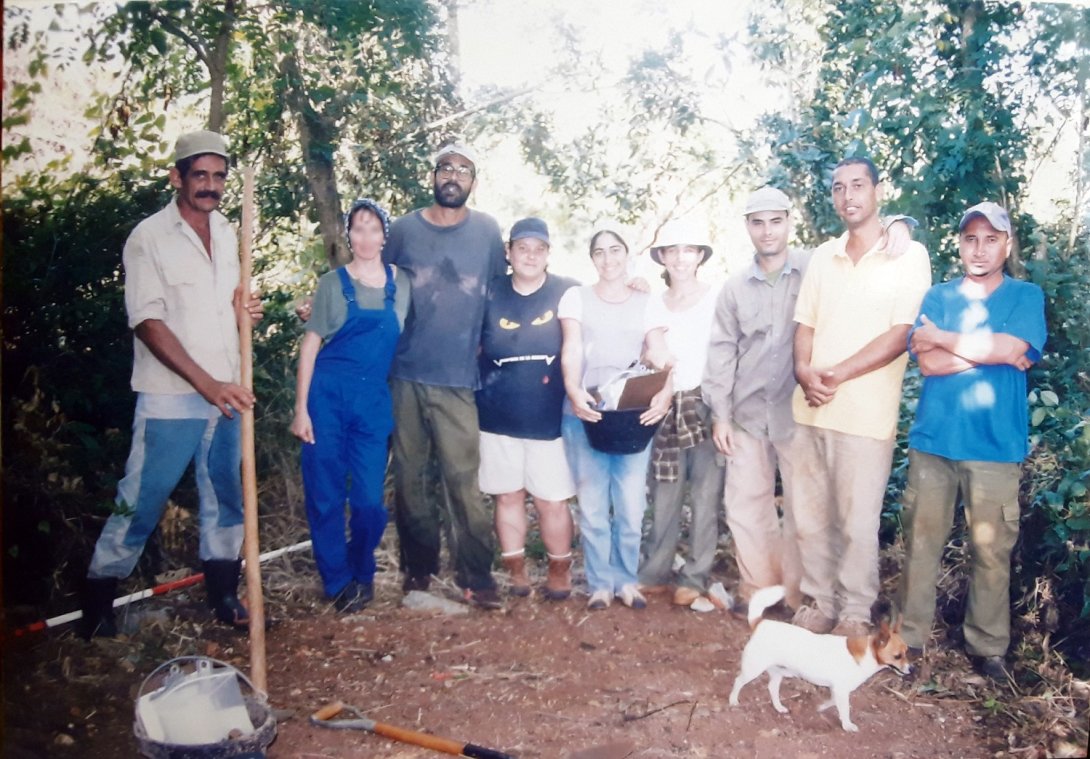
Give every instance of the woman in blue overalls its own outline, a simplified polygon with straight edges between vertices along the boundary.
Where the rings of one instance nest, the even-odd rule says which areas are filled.
[[[409,303],[409,283],[406,274],[382,263],[381,252],[390,226],[387,212],[371,199],[357,200],[346,216],[346,230],[352,255],[350,264],[321,276],[300,350],[295,414],[290,431],[304,442],[301,457],[306,509],[316,561],[326,595],[340,612],[355,613],[373,599],[374,553],[388,521],[383,496],[388,440],[393,424],[391,401],[387,381],[390,366]],[[345,533],[344,505],[349,504],[349,538]]]

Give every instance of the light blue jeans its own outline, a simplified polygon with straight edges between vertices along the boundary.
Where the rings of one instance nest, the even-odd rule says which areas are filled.
[[[116,502],[123,511],[109,517],[97,542],[88,573],[91,578],[126,577],[132,572],[147,540],[159,522],[168,499],[190,463],[194,463],[200,510],[200,540],[199,555],[201,560],[237,559],[243,540],[240,415],[236,412],[233,419],[226,418],[198,395],[169,396],[142,393],[138,395],[133,425],[133,438],[124,478],[119,482]]]
[[[651,447],[650,442],[641,453],[618,455],[602,453],[591,447],[582,423],[575,415],[564,414],[562,432],[566,453],[577,490],[579,520],[587,582],[591,593],[601,590],[617,592],[625,585],[637,582],[642,522],[647,507],[646,480]]]

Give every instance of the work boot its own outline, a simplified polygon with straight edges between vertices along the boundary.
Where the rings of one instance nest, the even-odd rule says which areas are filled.
[[[82,602],[82,618],[80,628],[81,635],[87,640],[96,637],[116,637],[117,629],[113,609],[113,602],[115,598],[118,582],[118,578],[93,578],[87,577],[85,583]]]
[[[241,568],[241,559],[229,560],[218,559],[204,561],[203,566],[209,607],[213,610],[218,620],[237,629],[247,629],[249,624],[249,613],[238,597],[238,586]]]
[[[530,581],[527,574],[525,556],[524,551],[520,551],[516,554],[512,555],[501,554],[501,561],[510,578],[509,593],[514,596],[521,597],[529,596],[531,592]]]
[[[572,588],[571,571],[572,560],[570,552],[564,556],[558,557],[548,554],[548,570],[546,584],[543,593],[546,599],[557,601],[565,600],[570,596]]]

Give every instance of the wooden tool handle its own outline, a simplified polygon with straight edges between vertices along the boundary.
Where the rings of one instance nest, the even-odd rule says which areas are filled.
[[[379,722],[376,722],[372,732],[376,734],[406,743],[420,746],[441,752],[458,756],[463,755],[464,744],[459,742]]]
[[[344,706],[343,702],[339,701],[335,701],[325,706],[314,712],[311,719],[321,721],[327,721],[337,716],[343,710]]]

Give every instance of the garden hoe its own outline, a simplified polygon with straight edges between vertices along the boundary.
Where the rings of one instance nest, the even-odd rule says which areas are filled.
[[[336,729],[361,729],[394,740],[449,754],[477,759],[515,759],[509,754],[469,743],[463,743],[375,721],[366,717],[357,709],[338,701],[327,705],[311,715],[310,722],[318,726]],[[347,718],[336,719],[340,714],[347,714]]]

